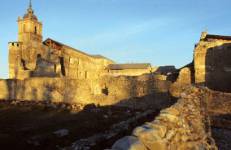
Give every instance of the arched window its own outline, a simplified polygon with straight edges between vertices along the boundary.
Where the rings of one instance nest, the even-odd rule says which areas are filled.
[[[35,25],[35,30],[34,31],[36,35],[37,33],[37,27]]]

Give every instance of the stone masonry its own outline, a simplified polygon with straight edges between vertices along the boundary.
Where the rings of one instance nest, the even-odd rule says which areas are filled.
[[[195,87],[186,87],[184,91],[181,95],[177,103],[170,107],[161,111],[160,115],[152,122],[148,122],[141,126],[136,128],[133,132],[132,136],[128,136],[121,139],[116,142],[112,147],[113,150],[187,150],[216,150],[217,148],[213,139],[211,136],[210,125],[210,120],[208,114],[206,98],[203,89],[199,89]]]
[[[171,82],[165,80],[161,80],[162,76],[159,77],[151,75],[146,76],[132,77],[106,77],[102,79],[95,80],[85,79],[79,79],[57,78],[32,78],[21,80],[0,80],[0,100],[6,100],[29,101],[43,101],[65,103],[72,103],[91,104],[93,103],[97,105],[124,105],[138,107],[156,106],[164,104],[169,101],[169,96],[168,92]],[[148,97],[143,101],[138,101],[138,97],[144,97]],[[137,101],[131,102],[129,99],[137,97]],[[159,101],[160,98],[163,101]]]
[[[215,90],[222,91],[230,92],[231,91],[230,87],[231,79],[230,77],[231,73],[231,63],[230,59],[231,55],[231,37],[229,36],[212,35],[208,34],[205,32],[203,32],[201,38],[199,42],[196,46],[194,52],[194,59],[195,79],[195,83],[202,83],[206,85],[208,87]]]

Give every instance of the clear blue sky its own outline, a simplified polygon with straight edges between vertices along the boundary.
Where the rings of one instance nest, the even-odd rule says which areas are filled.
[[[180,67],[192,61],[194,44],[199,40],[201,31],[207,29],[209,33],[231,35],[231,8],[231,0],[33,0],[33,7],[36,15],[43,23],[43,30],[44,40],[49,37],[91,54],[101,54],[114,60],[119,63],[148,62],[155,66],[162,65],[173,65]],[[0,78],[7,78],[8,74],[8,54],[7,43],[10,41],[17,41],[17,23],[16,21],[18,16],[23,16],[28,6],[28,0],[1,0],[0,11]]]

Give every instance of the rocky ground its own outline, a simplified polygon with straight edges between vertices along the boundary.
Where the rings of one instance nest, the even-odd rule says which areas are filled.
[[[212,130],[212,135],[215,140],[216,144],[217,145],[219,150],[230,150],[231,148],[231,130],[229,129],[221,128],[217,128],[213,127]]]
[[[214,138],[219,149],[220,150],[230,150],[231,148],[231,115],[223,115],[213,116],[212,114],[211,121],[212,127],[211,129],[213,138]]]
[[[98,107],[93,105],[89,105],[84,107],[80,105],[56,104],[52,104],[41,102],[17,102],[13,101],[9,102],[5,101],[0,101],[0,146],[5,150],[17,149],[30,150],[53,150],[72,145],[73,142],[90,137],[96,134],[104,132],[111,129],[115,124],[120,125],[120,121],[121,123],[142,113],[142,111],[140,110],[121,107]],[[159,111],[155,111],[150,114],[138,120],[133,120],[131,129],[138,125],[142,124],[146,121],[152,121]],[[130,134],[131,130],[124,131],[124,130],[115,136],[111,139],[104,143],[105,148],[121,137]],[[100,149],[104,148],[98,146],[94,149]]]

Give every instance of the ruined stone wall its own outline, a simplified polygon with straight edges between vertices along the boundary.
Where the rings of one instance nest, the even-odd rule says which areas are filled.
[[[132,136],[128,136],[121,139],[116,142],[112,147],[113,150],[169,150],[191,150],[200,149],[204,150],[207,149],[212,150],[217,148],[211,134],[208,114],[206,98],[203,90],[192,87],[188,87],[182,92],[180,97],[177,103],[170,107],[161,111],[160,115],[152,122],[148,122],[142,126],[138,127],[133,131]]]
[[[41,55],[43,59],[49,60],[50,56],[49,54],[50,52],[48,48],[48,47],[42,45],[42,43],[34,43],[33,45],[34,47],[31,46],[31,43],[14,42],[10,42],[8,45],[9,53],[9,78],[12,79],[23,79],[33,77],[32,72],[36,70],[36,67],[40,64],[37,64],[37,56],[40,55]],[[55,71],[51,72],[54,73],[54,72]]]
[[[190,67],[186,67],[182,68],[179,72],[179,75],[176,81],[178,84],[184,85],[188,85],[194,82],[192,80],[192,75],[193,73]]]
[[[64,57],[65,76],[69,78],[78,79],[90,79],[88,78],[94,79],[99,78],[104,72],[105,67],[112,62],[108,61],[107,61],[104,59],[96,58],[88,56],[76,51],[71,49],[72,48],[66,48],[63,50],[63,55],[60,57]]]
[[[9,44],[9,64],[10,78],[23,79],[33,77],[54,77],[55,75],[60,76],[64,76],[73,79],[94,79],[98,78],[106,73],[105,67],[109,64],[114,62],[103,58],[94,57],[87,54],[82,53],[67,47],[63,47],[61,50],[53,49],[44,45],[40,45],[37,49],[32,51],[30,48],[30,45],[25,45],[25,43],[14,42]],[[38,56],[42,58],[43,61],[38,61]],[[44,65],[44,62],[47,62],[46,65]]]
[[[161,80],[161,77],[157,76],[142,75],[144,76],[132,77],[121,76],[119,77],[111,77],[109,76],[100,81],[100,84],[103,88],[102,93],[103,91],[104,96],[97,100],[106,104],[110,104],[111,100],[115,100],[113,104],[123,105],[134,107],[144,108],[148,106],[155,106],[155,108],[159,108],[163,105],[169,104],[170,97],[168,93],[169,88],[171,84],[171,82],[165,80]],[[131,98],[135,98],[136,96],[136,101],[130,101]],[[143,98],[141,103],[140,98]]]
[[[230,75],[231,77],[231,63],[230,59],[231,55],[231,42],[229,41],[223,40],[219,40],[213,39],[215,40],[209,40],[205,41],[201,40],[196,47],[194,51],[194,58],[195,78],[195,82],[198,83],[203,83],[210,88],[216,90],[224,91],[229,92],[231,91],[230,86],[231,80]]]
[[[11,100],[19,100],[50,101],[55,102],[78,103],[89,104],[91,103],[103,105],[130,105],[136,107],[145,107],[150,104],[158,104],[162,105],[160,99],[165,103],[169,99],[168,90],[171,82],[156,79],[153,77],[141,77],[137,78],[133,77],[119,77],[115,78],[109,77],[105,77],[102,79],[95,80],[81,79],[53,78],[31,78],[23,80],[0,80],[0,86],[2,90],[0,95],[0,99]],[[139,97],[148,96],[143,104],[139,104]],[[129,100],[137,96],[137,100],[133,102]]]
[[[109,70],[109,73],[107,74],[114,76],[118,76],[122,75],[127,76],[138,76],[144,74],[151,73],[151,69],[147,68],[149,69],[130,69],[116,70]]]
[[[191,85],[194,81],[194,75],[193,66],[188,66],[186,67],[182,67],[184,68],[180,69],[178,74],[177,75],[176,81],[172,84],[170,88],[170,92],[172,95],[173,96],[178,97],[182,91],[182,87],[183,88],[186,86]]]
[[[218,91],[215,91],[208,88],[203,88],[204,95],[206,95],[205,98],[206,103],[207,101],[207,106],[209,115],[211,118],[211,122],[212,126],[217,127],[226,128],[231,126],[230,118],[231,114],[231,93],[226,93]],[[180,97],[182,92],[184,92],[185,88],[187,88],[187,86],[186,85],[182,86],[176,85],[175,82],[172,86],[171,84],[170,90],[169,90],[172,96],[173,95],[175,97]]]
[[[231,114],[231,93],[225,93],[211,90],[207,89],[206,91],[207,97],[206,96],[208,103],[208,108],[209,114],[211,118],[211,125],[214,127],[222,128],[226,128],[231,129],[231,120],[230,122]]]
[[[208,109],[210,114],[217,115],[222,115],[231,114],[231,93],[226,93],[218,91],[215,91],[208,88],[203,88],[204,95],[206,95],[205,100],[208,104]],[[178,86],[174,84],[173,83],[170,87],[169,92],[170,90],[171,95],[177,98],[179,98],[180,97],[182,92],[184,92],[185,88],[186,88],[190,85]]]
[[[8,54],[9,70],[9,78],[15,78],[19,74],[22,69],[22,67],[20,63],[21,59],[21,55],[22,43],[16,42],[11,42],[9,43],[8,44],[9,54]]]
[[[2,80],[4,79],[0,80],[0,92],[1,90],[0,95],[0,99],[8,99],[6,100],[10,99],[10,95],[9,88],[10,87],[8,83],[8,80]]]
[[[231,58],[230,60],[231,54],[231,41],[229,40],[225,40],[221,38],[204,38],[206,37],[205,33],[202,33],[202,36],[199,42],[195,47],[194,52],[194,58],[193,63],[186,66],[179,70],[179,74],[176,81],[173,86],[177,87],[175,88],[183,87],[186,85],[197,83],[196,84],[204,85],[210,89],[225,92],[231,92],[231,86],[230,88],[231,80]]]

